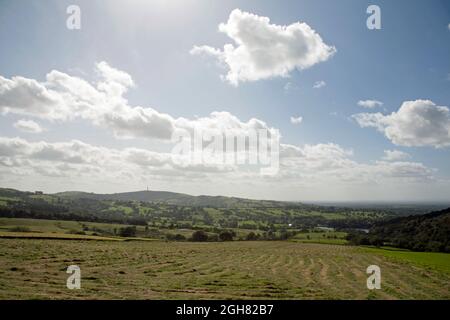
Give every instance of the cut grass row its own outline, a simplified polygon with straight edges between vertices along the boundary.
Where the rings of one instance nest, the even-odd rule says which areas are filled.
[[[6,232],[0,231],[0,238],[9,239],[48,239],[71,240],[101,240],[103,241],[107,240],[112,241],[122,241],[127,239],[125,238],[120,238],[106,237],[87,235],[68,234],[52,233],[44,233],[22,232]]]

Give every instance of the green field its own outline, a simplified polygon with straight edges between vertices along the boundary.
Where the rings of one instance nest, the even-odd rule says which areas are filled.
[[[413,263],[416,265],[434,269],[440,271],[450,274],[450,254],[446,253],[432,252],[415,252],[393,248],[365,248],[366,251],[372,253],[380,254],[384,256],[395,260],[396,261],[408,263]]]
[[[299,233],[291,239],[294,241],[304,243],[313,243],[334,244],[347,244],[348,241],[345,238],[347,233],[343,232],[329,231],[319,232],[311,232]]]
[[[18,239],[0,239],[0,299],[199,299],[450,299],[450,274],[403,260],[399,261],[365,248],[337,245],[299,243],[287,241],[243,241],[204,243],[149,241],[97,241]],[[372,264],[380,266],[382,274],[382,290],[368,290],[366,286],[366,267]],[[66,267],[73,264],[80,266],[82,275],[81,290],[67,290],[66,285]]]
[[[17,230],[26,230],[32,233],[58,234],[61,235],[71,234],[83,232],[87,235],[113,235],[115,230],[125,227],[127,225],[104,223],[84,222],[57,220],[35,219],[7,218],[0,218],[0,234],[7,234],[4,232],[14,232]],[[137,226],[138,232],[142,234],[144,231],[144,226]]]
[[[47,235],[53,238],[60,237],[65,237],[69,234],[82,234],[88,236],[98,236],[110,238],[117,237],[117,230],[125,227],[128,225],[120,224],[106,223],[84,222],[58,220],[36,219],[8,218],[0,218],[0,237],[12,237],[12,233],[22,232],[27,234],[20,237],[31,236],[35,237]],[[152,227],[146,230],[144,226],[136,226],[137,232],[136,237],[155,239],[164,239],[166,234],[180,234],[189,238],[195,230],[186,228],[174,228]],[[238,228],[229,228],[236,233],[236,237],[244,238],[249,232],[262,233],[258,231]],[[30,236],[29,233],[37,233]]]

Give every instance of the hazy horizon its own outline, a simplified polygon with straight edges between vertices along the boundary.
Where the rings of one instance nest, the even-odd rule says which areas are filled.
[[[379,201],[361,199],[357,200],[338,200],[334,201],[324,200],[319,200],[311,201],[298,199],[284,200],[279,200],[268,198],[249,198],[231,195],[221,194],[192,194],[188,192],[176,192],[169,190],[141,189],[143,190],[125,190],[117,192],[104,193],[82,190],[62,190],[54,192],[47,192],[41,189],[19,189],[8,187],[0,186],[0,188],[12,189],[24,192],[29,192],[34,193],[41,190],[45,194],[55,195],[54,194],[69,192],[78,192],[96,194],[116,194],[142,192],[161,192],[174,193],[197,197],[198,196],[223,197],[247,199],[250,200],[273,201],[284,202],[296,202],[305,204],[330,205],[343,206],[347,204],[352,205],[388,205],[445,205],[450,205],[450,200],[445,199],[437,200],[399,200],[395,201],[387,200],[377,200]]]

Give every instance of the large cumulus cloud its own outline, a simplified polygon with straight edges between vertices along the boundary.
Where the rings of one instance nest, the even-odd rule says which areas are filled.
[[[237,86],[240,82],[253,81],[275,77],[285,77],[295,69],[305,69],[330,58],[336,51],[335,47],[325,44],[320,35],[306,23],[297,22],[289,25],[281,25],[271,24],[269,18],[234,9],[231,13],[227,22],[219,24],[219,31],[224,33],[233,40],[235,44],[225,44],[223,50],[207,46],[194,46],[190,54],[204,54],[216,57],[220,62],[228,68],[225,78],[231,84]]]
[[[352,116],[361,127],[373,127],[377,129],[396,145],[405,146],[430,146],[438,148],[450,146],[450,111],[448,107],[444,106],[439,106],[429,100],[417,100],[413,101],[407,101],[403,102],[399,110],[388,115],[380,113],[361,113]]]

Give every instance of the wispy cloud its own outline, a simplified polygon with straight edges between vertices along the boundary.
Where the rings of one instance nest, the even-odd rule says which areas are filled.
[[[407,159],[411,157],[408,153],[397,150],[384,150],[384,155],[382,159],[388,161],[396,161],[403,160]]]
[[[24,132],[31,133],[40,133],[44,131],[45,129],[41,127],[38,123],[32,120],[27,120],[21,119],[14,123],[13,126],[17,129]]]
[[[379,107],[383,105],[383,102],[376,100],[359,100],[357,104],[362,107],[367,108],[372,108]]]
[[[313,88],[318,89],[323,87],[326,86],[326,82],[322,80],[320,81],[316,81],[313,86]]]
[[[290,119],[291,123],[294,124],[298,124],[302,123],[303,119],[304,118],[300,116],[296,117],[291,116]]]

